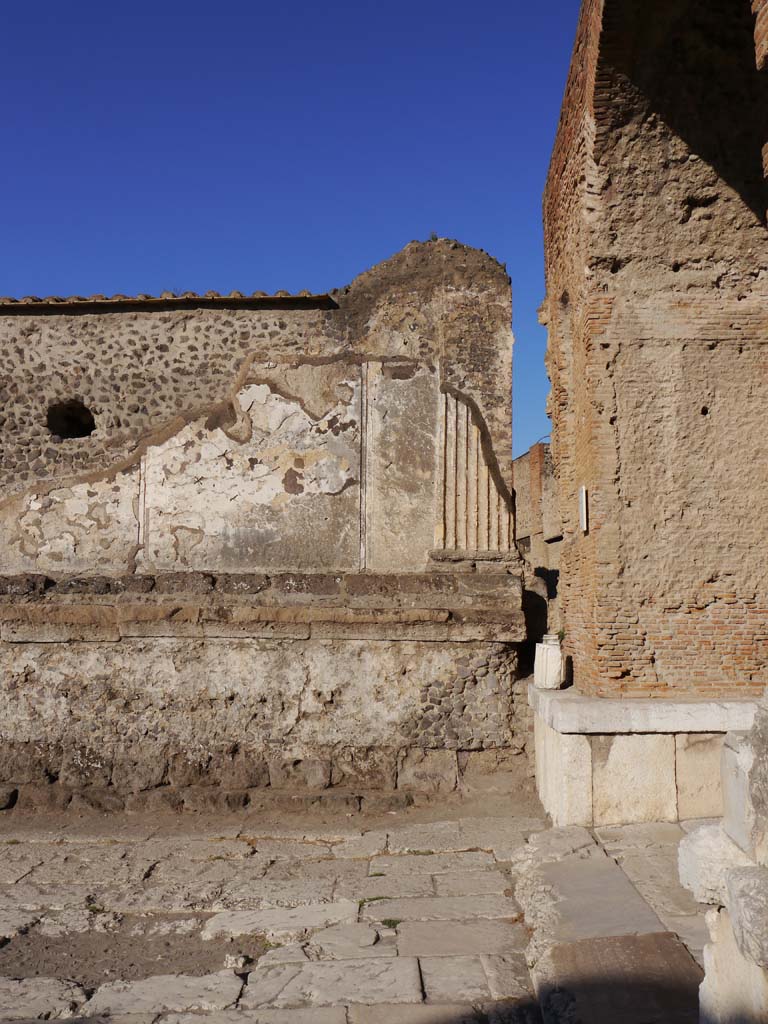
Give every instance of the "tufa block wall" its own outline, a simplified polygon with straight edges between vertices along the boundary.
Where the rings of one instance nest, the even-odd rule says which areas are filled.
[[[349,787],[435,790],[457,786],[460,771],[503,766],[525,746],[515,693],[517,645],[524,637],[520,563],[515,549],[511,486],[511,296],[505,270],[483,253],[445,240],[408,248],[332,296],[186,296],[0,301],[3,502],[0,506],[0,680],[4,710],[0,775],[6,801],[66,803],[73,795],[99,806],[142,806],[158,792],[174,805],[209,806],[214,792],[238,806],[256,789]]]
[[[768,86],[755,64],[755,19],[748,3],[618,0],[585,0],[544,201],[547,295],[542,317],[549,329],[547,364],[551,382],[552,447],[564,527],[560,589],[567,641],[577,686],[595,695],[758,696],[768,682],[768,567],[761,553],[768,498],[763,468],[768,458],[764,411],[768,394],[768,238],[761,154],[768,135]],[[764,60],[766,5],[755,4],[758,60]],[[589,491],[589,531],[580,531],[577,496],[582,485]]]

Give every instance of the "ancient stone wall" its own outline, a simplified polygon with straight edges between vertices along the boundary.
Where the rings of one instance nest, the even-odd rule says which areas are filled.
[[[552,384],[553,450],[565,533],[560,576],[567,645],[578,687],[595,694],[757,696],[768,681],[768,574],[759,554],[768,493],[758,467],[766,463],[768,443],[763,427],[768,353],[766,192],[760,157],[768,132],[767,81],[755,68],[754,22],[749,5],[716,0],[640,3],[636,0],[587,0],[584,7],[545,199],[547,298],[542,316],[549,326],[548,366]],[[586,533],[579,519],[579,490],[586,488],[589,512]]]
[[[559,542],[563,534],[558,505],[557,488],[549,445],[539,442],[523,455],[513,461],[513,480],[515,496],[515,519],[518,548],[532,568],[557,569],[559,562]]]
[[[242,797],[252,787],[340,785],[426,789],[457,785],[458,771],[492,750],[494,765],[521,748],[515,728],[516,645],[524,636],[511,489],[511,309],[508,277],[495,261],[456,242],[416,243],[332,296],[189,296],[0,300],[4,456],[0,518],[0,651],[4,708],[2,776],[8,792],[31,798],[53,780],[64,797],[76,790],[113,805],[159,787],[169,793],[213,785]]]

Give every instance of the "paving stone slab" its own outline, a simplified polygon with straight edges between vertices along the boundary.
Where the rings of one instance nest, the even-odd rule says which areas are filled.
[[[454,896],[496,894],[502,894],[511,888],[511,881],[499,870],[488,869],[483,871],[471,871],[448,872],[434,876],[435,893],[439,896]]]
[[[239,1004],[244,1010],[267,1006],[277,1008],[296,1008],[310,1006],[340,1006],[358,1003],[372,1004],[381,1003],[418,1003],[423,999],[418,962],[415,958],[399,958],[392,958],[313,962],[301,965],[278,965],[256,970],[250,974]]]
[[[306,953],[304,944],[296,943],[292,943],[285,946],[281,946],[267,951],[259,958],[256,969],[265,967],[271,964],[286,963],[300,963],[307,962],[309,958]]]
[[[706,915],[702,913],[691,915],[678,916],[670,914],[660,913],[660,917],[666,930],[677,935],[698,963],[702,963],[704,946],[708,944],[710,940],[708,929],[706,923]]]
[[[320,860],[288,861],[277,861],[267,869],[265,881],[280,881],[293,880],[305,882],[324,879],[335,881],[345,878],[354,880],[367,877],[369,869],[369,861],[365,859],[338,859],[331,858]]]
[[[515,955],[481,955],[480,959],[485,971],[491,995],[495,1000],[518,999],[523,999],[531,997],[533,993],[533,986],[527,966],[524,955],[520,953]]]
[[[93,888],[81,885],[68,885],[64,888],[57,886],[39,886],[25,880],[13,886],[0,887],[0,901],[5,912],[18,911],[36,911],[82,909],[93,899]]]
[[[354,901],[344,900],[339,902],[293,908],[275,909],[255,911],[237,911],[220,913],[207,921],[201,933],[203,939],[209,940],[219,936],[234,936],[248,934],[263,934],[271,941],[296,941],[307,933],[336,924],[356,922],[358,915],[358,905]]]
[[[392,853],[401,854],[416,853],[427,851],[434,853],[450,853],[469,849],[466,838],[462,836],[460,823],[456,821],[448,821],[411,825],[394,829],[389,831],[389,849]]]
[[[331,843],[307,842],[295,840],[253,839],[249,841],[259,857],[275,860],[315,860],[333,856]]]
[[[16,908],[6,908],[0,903],[0,940],[10,939],[32,927],[39,919],[39,914],[34,912]]]
[[[426,874],[414,874],[409,877],[395,876],[372,876],[362,879],[340,879],[333,886],[333,899],[374,900],[384,898],[435,896],[434,876]]]
[[[595,829],[595,835],[609,853],[633,850],[643,850],[657,846],[676,846],[683,837],[685,833],[679,824],[670,822],[653,822],[612,826],[602,826]]]
[[[338,959],[356,959],[374,957],[396,956],[398,951],[394,941],[390,940],[384,941],[380,939],[378,930],[365,924],[337,925],[315,932],[307,949],[308,957],[313,960]]]
[[[422,958],[419,961],[426,999],[429,1003],[475,1003],[492,998],[486,974],[480,958],[476,956],[442,956]]]
[[[664,932],[663,927],[658,917],[639,894],[619,866],[598,847],[594,846],[583,852],[572,854],[559,861],[545,863],[531,868],[521,876],[515,888],[515,894],[525,913],[526,923],[535,930],[528,953],[531,963],[547,945],[605,936]]]
[[[375,855],[384,853],[388,847],[388,833],[383,831],[370,831],[357,836],[345,839],[338,843],[333,845],[332,850],[333,856],[338,859],[351,858],[369,858]]]
[[[594,838],[587,829],[579,826],[572,826],[552,829],[532,835],[527,842],[517,850],[515,856],[510,859],[512,868],[519,873],[525,872],[537,865],[561,860],[570,855],[596,846]]]
[[[329,1007],[327,1008],[318,1008],[283,1010],[232,1010],[220,1011],[213,1017],[202,1017],[192,1014],[171,1014],[160,1017],[156,1024],[232,1024],[347,1024],[346,1010],[342,1007]],[[125,1024],[134,1024],[132,1018]],[[110,1017],[110,1024],[115,1019]]]
[[[350,1006],[348,1013],[349,1024],[485,1024],[486,1018],[483,1014],[472,1006],[442,1005],[430,1004],[432,1005],[408,1005]]]
[[[413,855],[406,854],[397,856],[387,855],[377,856],[371,859],[369,874],[381,873],[408,877],[413,874],[428,874],[432,875],[440,873],[482,869],[495,867],[495,859],[491,854],[479,851],[457,853]]]
[[[37,977],[29,979],[18,980],[7,978],[0,978],[0,1020],[18,1020],[24,1018],[50,1018],[71,1017],[74,1011],[85,1002],[85,993],[78,985],[53,978]]]
[[[537,962],[532,974],[545,1021],[549,1024],[568,1024],[576,1020],[600,1024],[698,1024],[698,988],[702,978],[702,972],[677,937],[669,934],[653,934],[589,939],[554,946]]]
[[[408,1007],[399,1006],[349,1007],[349,1024],[485,1024],[487,1019],[483,1013],[470,1006],[455,1006],[432,1005]]]
[[[641,894],[658,914],[663,912],[680,916],[697,914],[700,908],[691,894],[680,884],[676,846],[663,848],[652,848],[643,852],[634,852],[621,858],[620,866]]]
[[[485,954],[508,955],[524,952],[528,941],[528,932],[523,924],[492,920],[487,921],[403,922],[397,926],[397,947],[400,956],[452,956]]]
[[[343,1007],[311,1007],[313,1008],[238,1010],[216,1014],[215,1018],[184,1016],[160,1018],[157,1024],[206,1024],[206,1020],[211,1024],[347,1024],[347,1010]]]
[[[13,885],[30,875],[32,871],[43,864],[46,858],[41,853],[39,848],[30,847],[26,844],[14,844],[0,841],[0,885]]]
[[[66,1016],[67,1024],[154,1024],[159,1019],[157,1013],[148,1013],[146,1014],[114,1014],[84,1017],[76,1016]],[[15,1019],[13,1024],[39,1024],[39,1018],[26,1018],[21,1020]],[[200,1024],[206,1019],[195,1015],[195,1020]]]
[[[520,917],[521,911],[519,904],[513,898],[495,895],[476,896],[394,899],[378,901],[364,905],[360,912],[361,919],[373,922],[389,920],[406,921],[454,921],[484,919],[514,919]]]
[[[121,981],[111,982],[100,987],[84,1007],[83,1011],[86,1016],[99,1014],[163,1012],[170,1011],[217,1011],[232,1007],[237,1001],[243,987],[241,979],[230,970],[219,973],[201,976],[163,975],[130,982]]]
[[[334,876],[327,878],[309,880],[304,879],[284,880],[263,879],[255,882],[235,881],[218,888],[215,894],[211,896],[210,910],[252,910],[276,908],[294,908],[315,904],[332,902],[335,894],[342,898],[352,898],[357,879],[349,879],[348,892],[337,892],[338,880]]]

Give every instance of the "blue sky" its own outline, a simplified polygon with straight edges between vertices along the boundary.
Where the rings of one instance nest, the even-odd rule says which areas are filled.
[[[550,431],[543,407],[548,387],[544,370],[545,333],[535,319],[543,294],[541,199],[578,13],[578,0],[531,4],[522,0],[345,2],[339,3],[219,1],[105,3],[8,0],[4,6],[0,72],[6,145],[0,165],[0,295],[136,292],[171,290],[325,290],[341,285],[406,244],[436,232],[485,249],[505,263],[513,279],[515,332],[514,447],[517,454]]]

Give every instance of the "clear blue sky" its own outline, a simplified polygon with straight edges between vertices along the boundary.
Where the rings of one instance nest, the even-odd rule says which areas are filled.
[[[515,450],[518,454],[550,430],[543,408],[548,387],[544,370],[545,333],[535,319],[543,294],[541,199],[578,13],[578,0],[531,4],[525,0],[413,0],[263,3],[258,0],[119,2],[9,0],[4,5],[0,68],[5,142],[0,167],[0,295],[158,292],[162,290],[326,290],[344,283],[412,240],[435,232],[485,249],[508,265],[514,288],[515,370]]]

